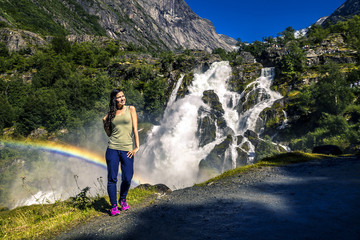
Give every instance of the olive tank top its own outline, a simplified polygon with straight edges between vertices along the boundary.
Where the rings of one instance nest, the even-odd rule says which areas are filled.
[[[129,151],[133,150],[133,131],[132,118],[130,112],[130,108],[129,106],[125,106],[125,111],[123,114],[117,115],[112,119],[112,133],[109,139],[109,141],[108,148],[116,150]]]

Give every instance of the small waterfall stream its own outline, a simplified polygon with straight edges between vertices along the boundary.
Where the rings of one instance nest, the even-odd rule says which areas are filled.
[[[225,159],[231,158],[233,168],[236,167],[237,149],[245,144],[249,147],[245,150],[249,157],[248,164],[255,157],[255,148],[244,135],[247,130],[251,130],[257,133],[256,122],[261,112],[283,96],[270,89],[274,75],[274,68],[263,68],[260,78],[248,85],[242,95],[228,90],[227,82],[231,76],[232,71],[228,62],[217,62],[212,64],[209,70],[204,73],[195,73],[193,83],[188,89],[190,93],[183,98],[175,101],[177,91],[182,82],[183,75],[179,80],[171,96],[159,126],[154,127],[148,137],[147,143],[142,143],[142,147],[137,156],[136,167],[137,174],[152,184],[163,183],[172,188],[180,188],[190,186],[197,182],[200,161],[204,158],[231,133],[233,141],[225,153]],[[228,130],[224,131],[216,124],[216,135],[215,140],[200,147],[197,135],[199,120],[204,114],[198,109],[205,109],[205,113],[211,111],[210,107],[202,99],[204,91],[213,90],[222,106],[223,110],[223,116]],[[245,111],[239,111],[239,107],[247,104],[251,106]],[[241,134],[242,140],[239,144],[235,138]],[[226,170],[225,162],[221,171]]]

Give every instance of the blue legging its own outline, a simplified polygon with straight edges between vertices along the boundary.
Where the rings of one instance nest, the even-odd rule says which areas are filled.
[[[119,163],[121,163],[122,181],[120,189],[120,198],[119,203],[122,199],[126,199],[131,183],[134,171],[133,165],[134,161],[134,157],[130,158],[126,156],[128,151],[115,150],[107,148],[106,154],[106,158],[108,174],[108,179],[107,188],[110,200],[112,206],[117,204],[117,187],[116,187],[119,168]]]

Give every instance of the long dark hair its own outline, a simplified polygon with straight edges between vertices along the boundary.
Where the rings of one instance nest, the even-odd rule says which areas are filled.
[[[110,132],[112,132],[112,127],[111,122],[113,118],[114,118],[116,113],[117,107],[116,95],[120,92],[125,92],[122,90],[118,89],[114,89],[110,94],[109,110],[106,121],[105,122],[105,129],[109,131]]]

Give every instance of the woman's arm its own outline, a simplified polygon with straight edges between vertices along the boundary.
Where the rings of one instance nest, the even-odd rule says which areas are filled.
[[[108,137],[112,136],[111,135],[111,133],[110,129],[106,128],[105,125],[106,121],[108,117],[108,115],[107,115],[103,117],[103,121],[104,129]]]
[[[131,151],[128,152],[128,157],[133,157],[139,149],[140,144],[139,142],[138,125],[137,115],[135,107],[131,106],[130,107],[130,112],[132,119],[133,130],[134,134],[135,142],[135,148]]]

